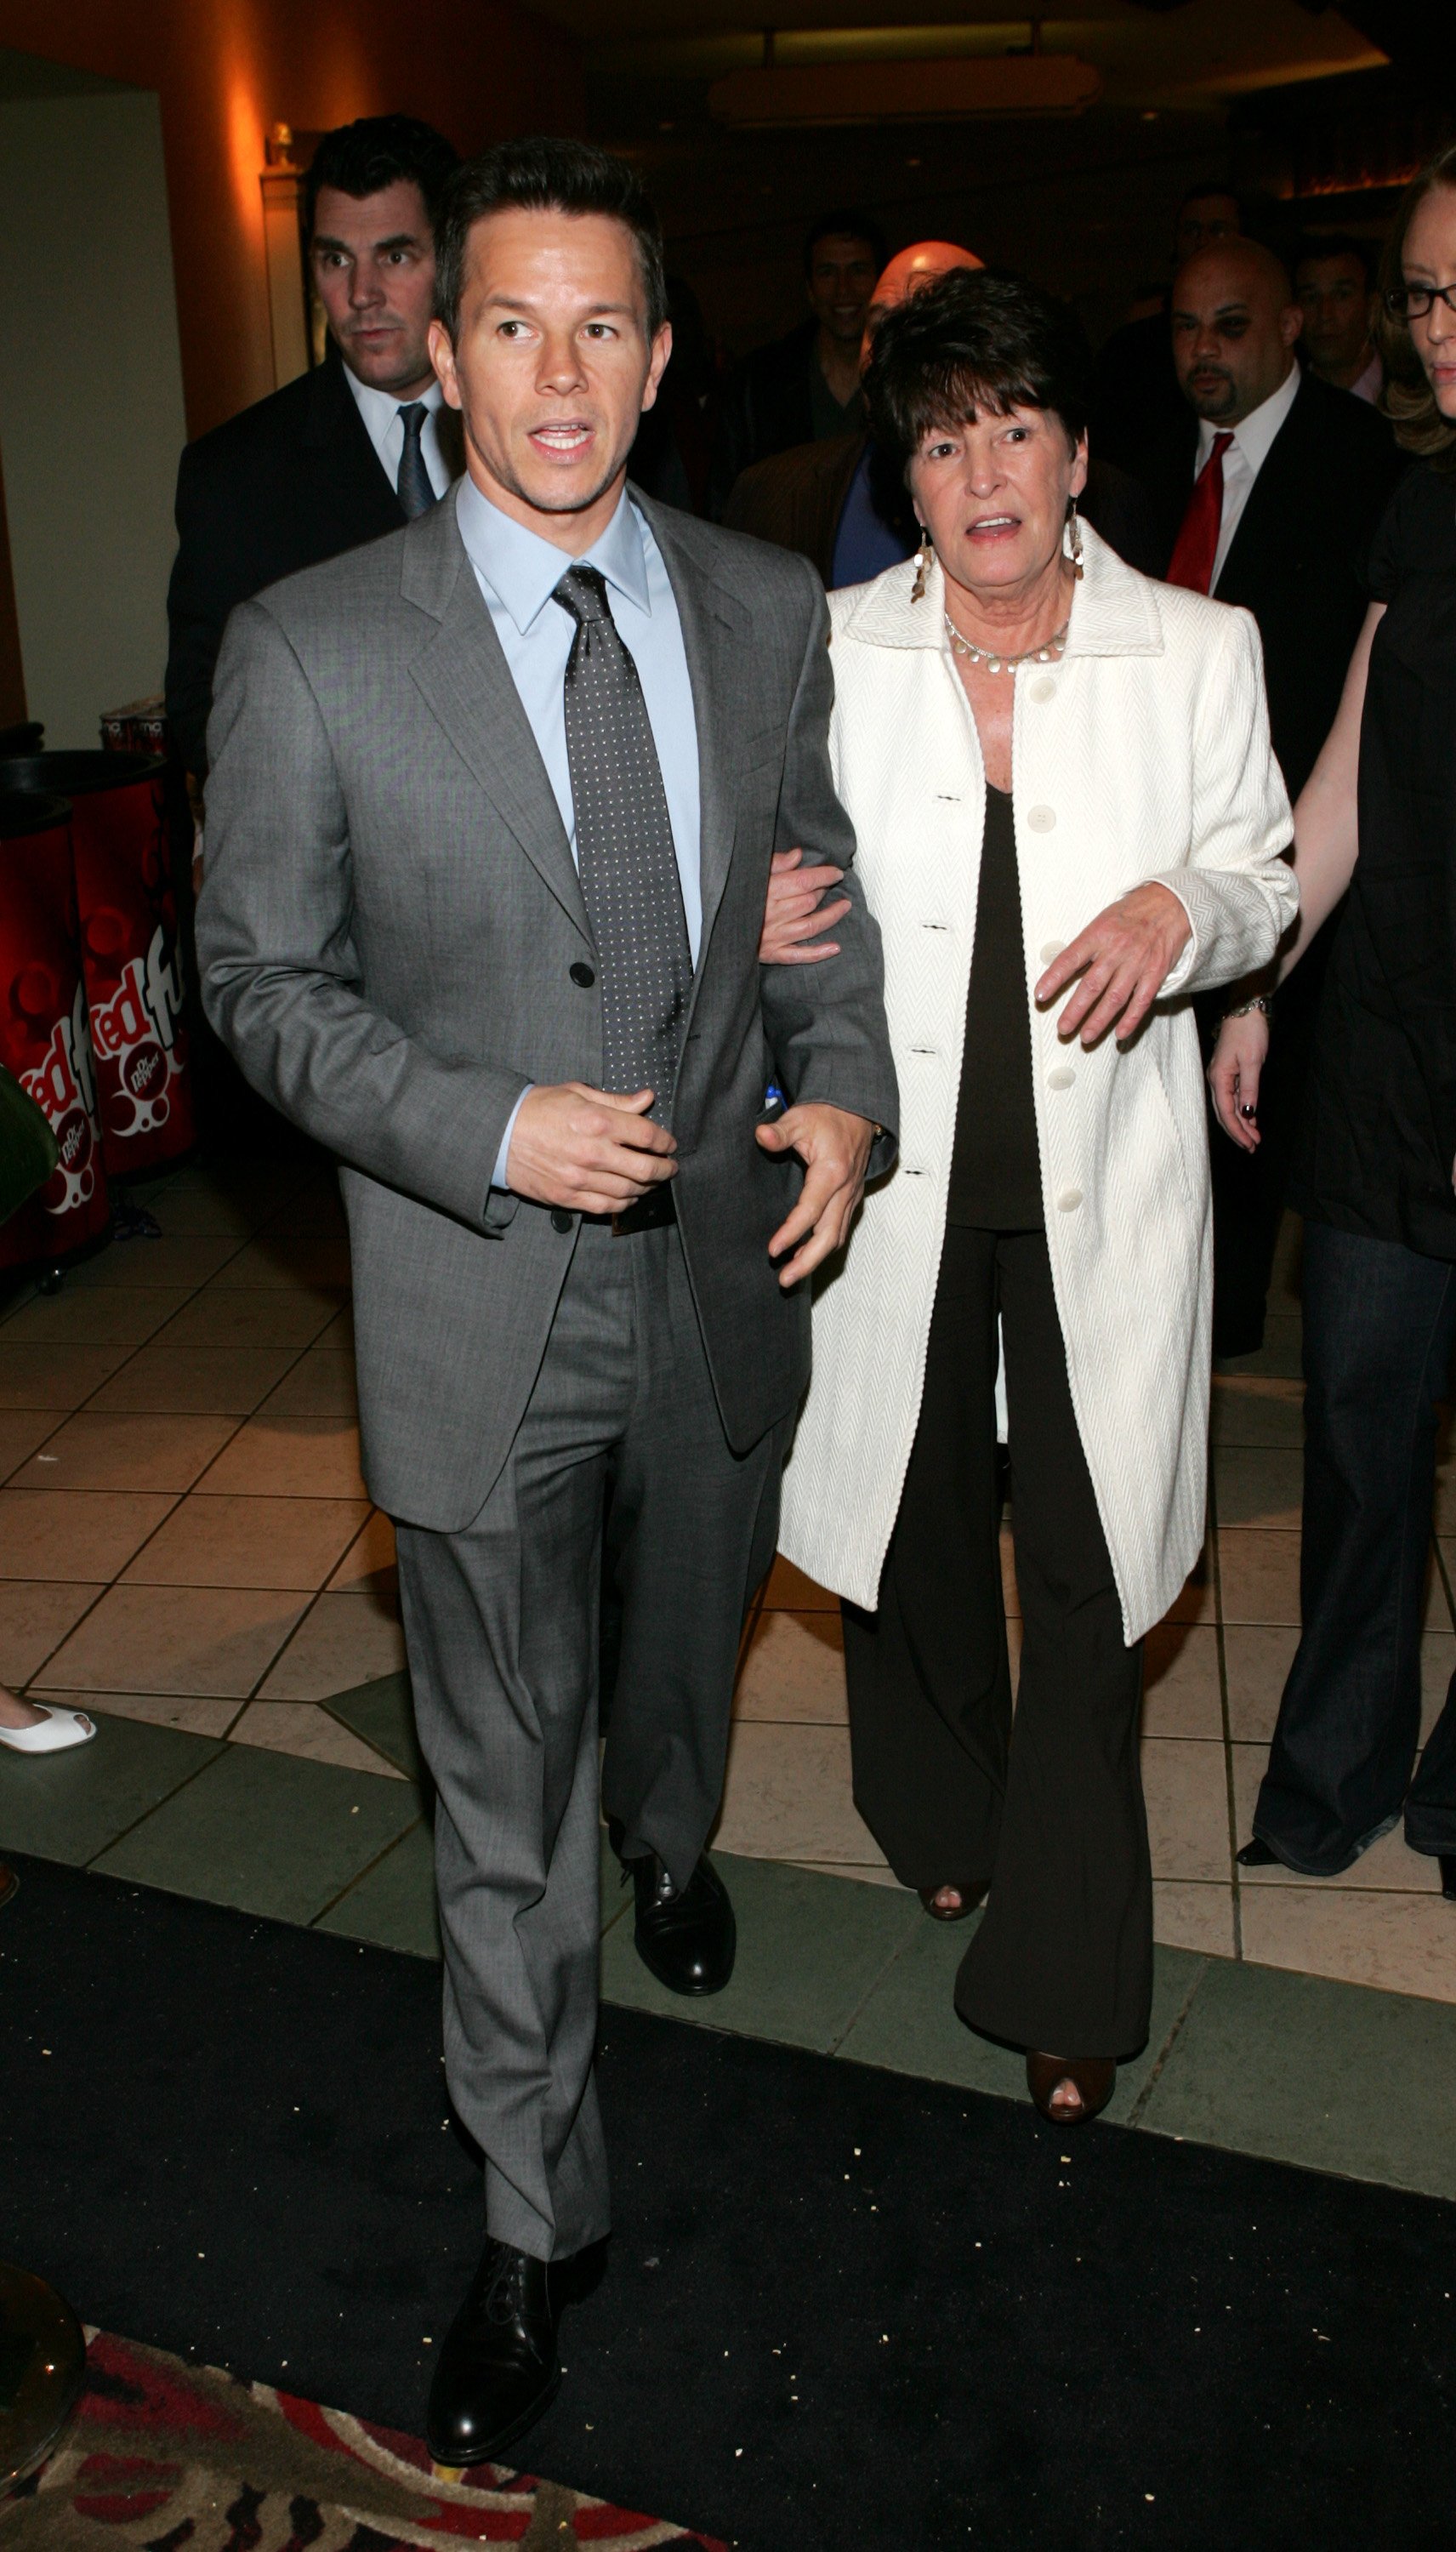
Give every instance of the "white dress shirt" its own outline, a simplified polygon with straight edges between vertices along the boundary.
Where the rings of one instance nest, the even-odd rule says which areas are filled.
[[[1295,402],[1302,378],[1298,365],[1292,359],[1290,372],[1282,385],[1233,430],[1233,441],[1223,455],[1223,492],[1220,528],[1209,591],[1214,594],[1241,517],[1258,475]],[[1194,477],[1196,480],[1209,458],[1215,436],[1230,430],[1215,421],[1200,419]]]
[[[565,678],[577,623],[552,596],[572,563],[597,568],[609,587],[613,622],[636,667],[662,773],[673,837],[691,960],[696,965],[701,935],[700,782],[695,712],[677,605],[660,549],[644,516],[624,493],[608,527],[578,561],[491,504],[468,475],[456,502],[460,533],[536,740],[575,861],[577,855],[564,705]],[[502,1188],[519,1100],[503,1133],[492,1184]]]
[[[390,485],[396,489],[405,441],[400,409],[407,404],[421,403],[429,410],[421,434],[421,449],[430,482],[437,498],[445,494],[451,482],[451,475],[440,447],[438,421],[443,402],[443,391],[437,378],[417,401],[402,401],[398,397],[362,382],[346,362],[344,373]]]
[[[1365,368],[1353,382],[1349,384],[1350,394],[1371,404],[1377,404],[1384,386],[1384,369],[1382,359],[1378,351],[1373,350]]]

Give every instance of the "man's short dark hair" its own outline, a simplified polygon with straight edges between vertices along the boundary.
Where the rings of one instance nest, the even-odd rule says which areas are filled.
[[[919,289],[885,315],[876,331],[864,386],[874,451],[871,465],[877,490],[889,499],[929,428],[958,428],[978,416],[1029,408],[1056,415],[1074,446],[1088,430],[1090,352],[1082,324],[1070,307],[1009,270],[988,267],[952,270]]]
[[[1296,271],[1305,264],[1347,257],[1359,264],[1367,288],[1374,288],[1377,253],[1374,245],[1351,234],[1332,234],[1327,236],[1307,235],[1299,243],[1294,262]]]
[[[451,143],[424,122],[399,113],[361,119],[325,134],[318,143],[304,182],[304,237],[313,239],[319,190],[326,185],[359,201],[401,181],[413,182],[420,189],[429,222],[435,223],[447,183],[460,163],[460,154]]]
[[[887,261],[887,245],[885,235],[878,221],[860,206],[832,208],[816,220],[807,233],[802,250],[803,270],[806,278],[811,275],[815,249],[827,238],[846,238],[865,242],[873,252],[877,276]]]
[[[644,291],[649,339],[655,338],[669,315],[660,219],[635,170],[625,160],[584,143],[547,136],[496,145],[461,165],[450,185],[436,225],[436,314],[453,340],[457,337],[469,232],[478,221],[501,209],[555,212],[576,217],[601,216],[620,222],[632,234]]]

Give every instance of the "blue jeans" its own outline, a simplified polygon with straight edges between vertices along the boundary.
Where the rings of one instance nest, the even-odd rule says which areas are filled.
[[[1420,1853],[1456,1854],[1456,1676],[1411,1782],[1419,1736],[1421,1600],[1431,1530],[1437,1413],[1456,1336],[1456,1265],[1393,1244],[1308,1222],[1304,1235],[1303,1359],[1306,1388],[1301,1572],[1302,1637],[1285,1689],[1253,1829],[1292,1868],[1315,1876],[1337,1875],[1404,1814],[1406,1842]]]

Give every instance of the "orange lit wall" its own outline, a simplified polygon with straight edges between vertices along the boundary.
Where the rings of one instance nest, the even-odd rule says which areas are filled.
[[[434,123],[465,152],[518,132],[584,129],[579,53],[569,36],[503,0],[0,0],[0,44],[156,91],[160,99],[188,429],[195,436],[272,387],[259,178],[266,132],[277,120],[313,132],[367,114],[404,110]]]

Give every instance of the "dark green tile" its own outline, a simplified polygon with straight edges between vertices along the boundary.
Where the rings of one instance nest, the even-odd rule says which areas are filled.
[[[1152,2130],[1456,2199],[1456,2006],[1248,1964],[1211,1960],[1139,2122]]]
[[[423,1821],[409,1830],[319,1918],[317,1928],[436,1961],[441,1957],[434,1870],[433,1840],[428,1824]]]
[[[921,1914],[916,1900],[900,1891],[753,1859],[718,1855],[713,1858],[733,1899],[739,1931],[735,1974],[725,1991],[699,2001],[673,1995],[658,1985],[637,1957],[630,1923],[617,1923],[605,1935],[602,1952],[602,1998],[751,2036],[823,2050],[832,2049]]]
[[[0,1749],[0,1846],[75,1864],[86,1863],[222,1751],[218,1743],[192,1734],[94,1711],[98,1735],[89,1745],[40,1758]]]
[[[1024,2057],[979,2036],[959,2020],[953,2001],[955,1975],[975,1925],[937,1926],[922,1915],[905,1949],[877,1986],[837,2052],[851,2060],[1014,2098],[1026,2098]],[[1125,2121],[1150,2076],[1205,1962],[1183,1951],[1161,1949],[1156,1952],[1152,2023],[1147,2047],[1140,2057],[1120,2068],[1117,2088],[1105,2116]]]
[[[408,1672],[403,1670],[327,1697],[322,1705],[421,1787],[429,1788],[429,1777],[418,1746]]]
[[[408,1782],[322,1764],[252,1746],[226,1746],[192,1784],[157,1809],[98,1861],[108,1873],[286,1920],[309,1923],[420,1815],[420,1796]]]

